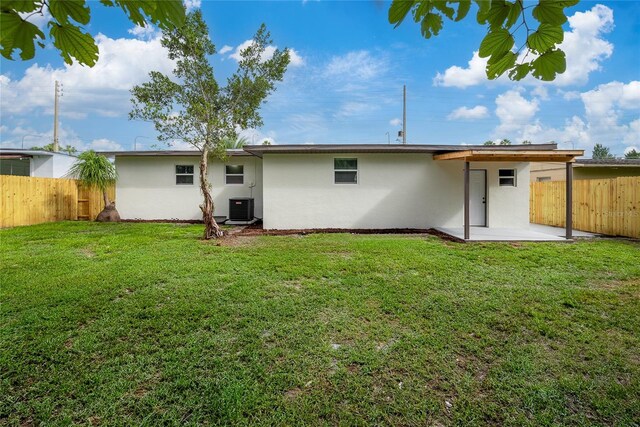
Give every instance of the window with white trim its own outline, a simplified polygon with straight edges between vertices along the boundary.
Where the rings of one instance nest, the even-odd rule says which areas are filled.
[[[225,184],[238,185],[242,185],[244,182],[244,165],[225,165]]]
[[[194,165],[175,165],[176,181],[176,185],[193,185],[194,181]]]
[[[499,169],[499,186],[511,186],[516,187],[516,169]]]
[[[357,158],[334,158],[334,184],[358,184],[358,175]]]

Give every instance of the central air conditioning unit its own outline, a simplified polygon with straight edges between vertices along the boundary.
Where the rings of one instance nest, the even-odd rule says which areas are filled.
[[[231,221],[246,222],[251,222],[254,218],[254,198],[230,198],[229,201],[229,220]]]

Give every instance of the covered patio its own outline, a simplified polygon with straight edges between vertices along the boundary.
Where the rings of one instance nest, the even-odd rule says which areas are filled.
[[[573,172],[572,165],[576,158],[584,154],[584,150],[531,149],[524,146],[515,150],[510,146],[508,150],[498,148],[494,149],[472,149],[460,151],[451,151],[434,154],[433,158],[437,161],[459,161],[464,163],[464,202],[463,227],[449,227],[437,228],[437,230],[453,237],[469,241],[561,241],[572,240],[574,235],[572,220],[572,192]],[[546,233],[530,228],[496,228],[472,226],[470,219],[470,175],[472,162],[561,162],[566,164],[566,225],[563,236],[559,236],[555,233]]]
[[[528,229],[518,228],[498,228],[476,227],[470,227],[470,238],[464,239],[464,227],[442,227],[436,228],[436,230],[457,239],[469,241],[488,241],[499,242],[520,241],[543,242],[569,242],[565,236],[566,230],[558,227],[554,227],[535,224],[531,224]],[[592,238],[597,236],[595,234],[572,229],[572,238]]]

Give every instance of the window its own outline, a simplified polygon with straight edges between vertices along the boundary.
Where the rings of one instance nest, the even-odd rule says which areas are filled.
[[[244,165],[225,165],[225,183],[228,184],[240,184],[240,185],[244,183]]]
[[[551,177],[549,176],[545,176],[543,177],[537,177],[537,182],[546,182],[551,181]]]
[[[358,180],[357,159],[345,159],[336,158],[334,161],[334,184],[357,184]]]
[[[176,165],[175,169],[176,171],[176,185],[193,185],[194,181],[194,165]]]
[[[499,185],[502,186],[516,186],[516,170],[514,169],[500,169],[499,172]]]
[[[30,158],[17,158],[13,159],[0,159],[0,175],[28,176],[30,176]]]

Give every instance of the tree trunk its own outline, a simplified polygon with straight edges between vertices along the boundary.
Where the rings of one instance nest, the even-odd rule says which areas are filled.
[[[104,209],[100,212],[96,218],[96,222],[119,222],[121,219],[119,214],[115,206],[115,202],[110,202],[107,195],[107,191],[105,189],[103,192],[103,197],[105,205]]]
[[[205,227],[203,238],[206,240],[222,237],[224,233],[220,228],[214,218],[214,205],[210,190],[210,184],[207,179],[208,157],[208,149],[203,149],[200,161],[200,187],[203,197],[203,204],[199,206],[203,215],[203,220]]]

